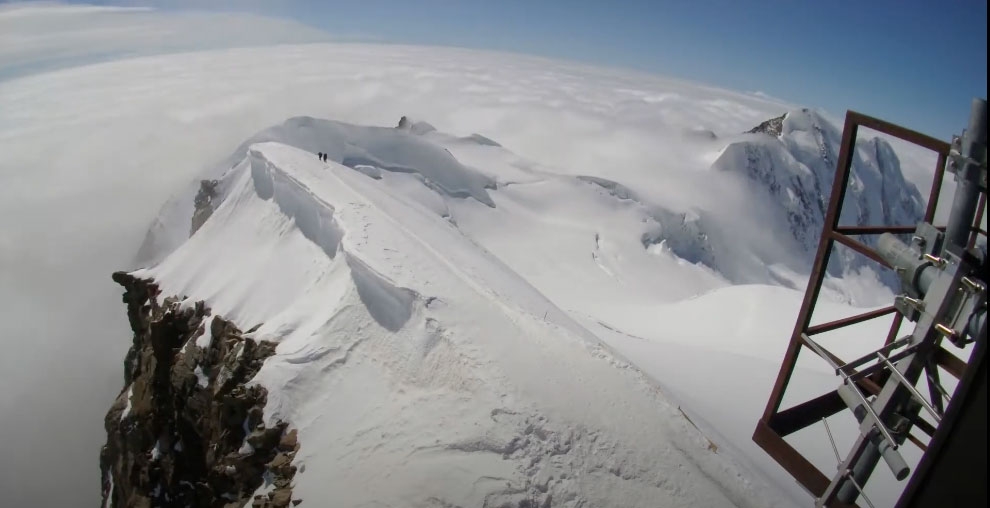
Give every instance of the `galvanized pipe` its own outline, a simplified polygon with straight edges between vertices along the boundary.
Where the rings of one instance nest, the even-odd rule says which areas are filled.
[[[936,270],[932,268],[932,262],[922,257],[921,253],[902,241],[894,235],[889,233],[884,233],[877,239],[877,251],[897,272],[905,289],[913,293],[924,296],[937,276]]]
[[[964,162],[956,170],[956,179],[957,185],[947,225],[945,248],[952,248],[960,253],[968,244],[973,219],[976,211],[980,193],[978,184],[981,168],[978,160],[984,157],[987,143],[987,101],[974,97],[971,107],[971,114],[968,127],[962,136],[959,149]]]
[[[885,438],[880,432],[871,432],[866,449],[854,468],[854,472],[861,473],[868,467],[870,473],[881,456],[887,464],[892,474],[899,480],[905,478],[910,470],[904,459],[897,450],[898,444]],[[839,395],[851,410],[858,421],[862,422],[867,416],[867,411],[855,411],[860,408],[866,409],[862,402],[858,401],[855,393],[847,385],[840,387],[837,391]],[[870,460],[874,461],[872,465],[864,464]],[[882,427],[875,427],[875,430],[879,431]],[[854,498],[846,501],[851,503]],[[865,476],[868,478],[869,472]]]
[[[897,378],[902,384],[929,413],[937,423],[941,422],[941,416],[904,375],[881,353],[877,353],[878,359],[886,365],[893,376]]]

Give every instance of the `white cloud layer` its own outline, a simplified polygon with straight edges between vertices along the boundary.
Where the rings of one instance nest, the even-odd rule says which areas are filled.
[[[243,12],[165,12],[142,7],[121,7],[55,4],[51,3],[0,4],[0,80],[67,66],[143,55],[207,49],[325,41],[333,39],[329,34],[293,21],[268,18]]]

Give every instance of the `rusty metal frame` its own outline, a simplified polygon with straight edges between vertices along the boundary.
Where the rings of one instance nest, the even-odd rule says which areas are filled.
[[[924,220],[929,223],[933,222],[950,148],[950,143],[850,110],[846,116],[838,160],[824,225],[807,289],[781,367],[764,412],[753,434],[753,440],[780,464],[815,497],[822,497],[831,480],[791,445],[785,441],[784,437],[847,408],[835,390],[781,411],[780,406],[802,348],[808,346],[804,338],[893,314],[892,322],[884,346],[895,341],[904,317],[891,306],[821,324],[811,325],[814,310],[821,291],[831,253],[837,243],[888,268],[888,264],[872,248],[852,237],[860,235],[876,235],[888,232],[899,234],[915,232],[916,224],[891,225],[839,226],[839,220],[848,185],[859,127],[865,127],[931,150],[938,155]],[[935,359],[939,366],[958,379],[966,368],[966,363],[939,347]],[[885,379],[882,373],[857,380],[863,393],[877,393]],[[970,245],[974,243],[978,234],[986,234],[979,226],[986,204],[985,193],[979,204],[977,217],[973,224]],[[846,363],[826,351],[839,364]]]

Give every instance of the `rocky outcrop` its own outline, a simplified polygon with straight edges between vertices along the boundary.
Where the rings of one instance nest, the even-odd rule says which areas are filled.
[[[156,283],[119,271],[112,278],[126,289],[123,297],[134,339],[125,359],[124,387],[104,419],[108,438],[100,457],[104,506],[131,507],[176,506],[209,507],[286,507],[300,502],[292,499],[291,481],[297,469],[291,463],[299,447],[295,430],[289,430],[283,421],[267,427],[262,418],[268,392],[262,386],[249,384],[266,358],[274,353],[275,343],[246,339],[234,324],[212,314],[202,301],[191,305],[174,297],[161,299]],[[263,485],[267,494],[251,497]]]
[[[783,122],[786,115],[786,114],[766,120],[747,132],[748,133],[761,133],[776,137],[780,136],[782,133]]]
[[[194,210],[191,221],[190,236],[194,234],[206,221],[212,214],[214,210],[214,201],[218,194],[217,189],[220,181],[215,180],[201,180],[200,187],[194,200]]]
[[[401,130],[406,130],[413,134],[420,135],[436,131],[436,128],[432,125],[426,122],[413,120],[405,116],[402,116],[395,128]]]

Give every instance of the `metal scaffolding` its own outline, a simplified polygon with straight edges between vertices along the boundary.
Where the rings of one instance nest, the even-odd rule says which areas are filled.
[[[951,144],[856,112],[847,112],[838,161],[823,228],[808,286],[779,373],[752,438],[814,496],[817,506],[853,506],[861,496],[869,506],[873,504],[863,491],[877,463],[883,459],[897,480],[906,479],[912,471],[897,449],[908,441],[925,452],[898,506],[907,506],[918,492],[918,478],[927,471],[959,417],[959,410],[974,382],[974,372],[983,365],[986,336],[986,302],[985,261],[974,248],[979,235],[987,236],[980,226],[986,206],[986,101],[975,99],[968,129]],[[923,223],[914,225],[839,226],[860,126],[871,129],[934,151],[937,161]],[[827,265],[837,243],[896,272],[901,279],[903,293],[888,307],[812,326],[811,321],[825,278]],[[889,332],[876,350],[852,361],[844,361],[826,348],[814,336],[891,315]],[[800,353],[806,349],[827,362],[838,376],[836,390],[780,410]],[[837,468],[830,476],[823,473],[784,437],[821,422],[836,455]],[[849,409],[860,423],[860,433],[848,454],[841,458],[825,418]],[[940,227],[932,225],[946,168],[955,174],[957,187],[947,225]],[[970,360],[964,361],[946,350],[976,341]],[[939,367],[959,381],[954,394],[949,394],[940,381]],[[897,337],[905,319],[917,323],[911,335]],[[853,237],[880,234],[875,249]],[[927,396],[915,386],[921,382],[927,387]],[[912,237],[910,243],[902,242],[896,235]],[[987,467],[983,448],[983,472]]]

